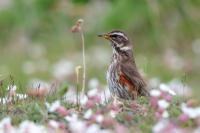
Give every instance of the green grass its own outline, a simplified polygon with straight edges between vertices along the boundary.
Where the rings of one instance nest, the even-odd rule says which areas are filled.
[[[56,100],[60,100],[62,105],[66,107],[68,109],[73,109],[77,110],[77,106],[72,104],[67,103],[67,102],[62,99],[63,95],[67,92],[67,84],[62,84],[61,87],[52,93],[44,97],[33,97],[29,96],[26,100],[20,100],[14,101],[10,103],[5,104],[1,104],[0,113],[0,119],[2,119],[7,116],[9,116],[12,118],[12,122],[14,125],[18,125],[20,123],[25,120],[29,120],[33,121],[37,123],[44,124],[46,123],[48,119],[53,119],[57,120],[64,119],[58,115],[60,114],[53,113],[49,113],[45,104],[47,102],[51,103]],[[156,120],[154,115],[155,111],[150,107],[149,103],[149,99],[144,97],[140,97],[137,101],[140,105],[145,107],[147,110],[145,117],[138,112],[134,112],[134,110],[129,110],[130,103],[128,102],[123,105],[125,105],[125,110],[118,114],[116,119],[121,123],[122,123],[127,126],[129,126],[133,125],[133,127],[138,127],[141,131],[146,132],[150,132],[151,128],[155,124]],[[173,101],[171,106],[168,111],[169,111],[171,119],[172,118],[177,118],[180,114],[181,113],[180,108],[180,103],[184,101],[181,97],[175,97]],[[134,118],[130,121],[125,121],[124,116],[128,114],[130,114]],[[96,106],[94,110],[98,110],[104,108],[105,104],[101,106]],[[5,89],[4,92],[1,92],[1,97],[5,96],[7,93]],[[20,93],[25,93],[26,91],[22,92]],[[126,110],[127,107],[128,110]]]

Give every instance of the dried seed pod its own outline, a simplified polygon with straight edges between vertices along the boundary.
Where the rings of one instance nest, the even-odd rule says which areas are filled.
[[[75,33],[76,32],[80,32],[82,28],[81,27],[82,23],[84,22],[83,19],[79,19],[75,22],[77,23],[71,28],[71,31]]]

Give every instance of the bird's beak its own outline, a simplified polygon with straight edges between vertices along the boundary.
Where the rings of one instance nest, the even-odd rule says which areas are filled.
[[[110,37],[108,33],[104,33],[106,34],[99,34],[98,37],[100,37],[104,38],[108,40],[110,40]]]

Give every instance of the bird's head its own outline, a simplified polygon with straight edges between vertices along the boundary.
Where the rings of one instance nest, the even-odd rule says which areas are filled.
[[[113,48],[118,51],[118,50],[122,51],[126,51],[131,49],[131,44],[130,46],[129,40],[127,36],[124,32],[117,30],[116,30],[106,33],[98,35],[98,36],[106,39],[110,41],[112,45]]]

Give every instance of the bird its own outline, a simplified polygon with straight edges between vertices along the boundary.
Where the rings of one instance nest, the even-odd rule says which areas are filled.
[[[130,42],[128,36],[123,32],[119,30],[114,30],[112,31],[107,33],[99,34],[98,37],[100,37],[110,41],[111,46],[113,51],[111,62],[108,68],[106,76],[109,89],[113,97],[118,99],[127,100],[134,100],[138,98],[140,96],[149,96],[149,93],[146,86],[147,86],[145,81],[139,72],[136,65],[134,56],[133,55],[133,47]]]

